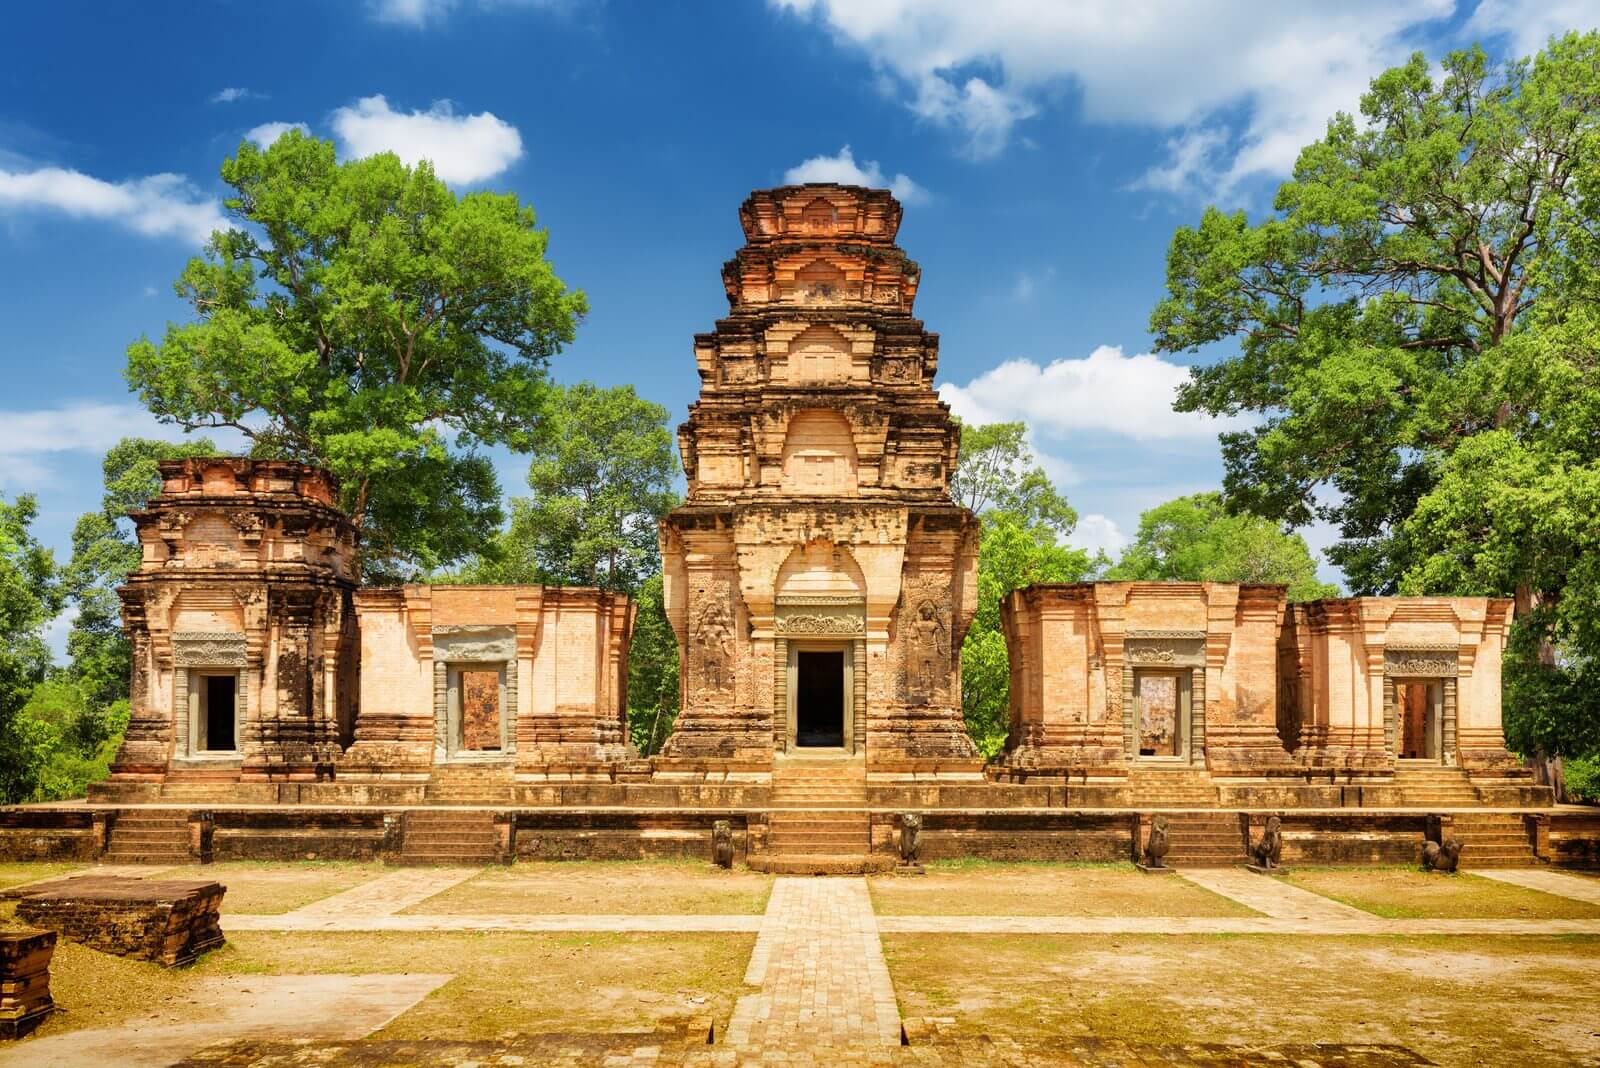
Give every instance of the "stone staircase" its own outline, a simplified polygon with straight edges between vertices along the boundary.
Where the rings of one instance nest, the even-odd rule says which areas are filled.
[[[427,804],[458,806],[503,806],[513,804],[515,799],[514,780],[514,765],[507,763],[436,765],[425,788],[424,799]]]
[[[1136,765],[1129,770],[1127,782],[1130,793],[1130,804],[1142,810],[1169,808],[1209,808],[1218,805],[1218,790],[1204,769],[1187,766],[1165,767]]]
[[[100,859],[105,864],[144,864],[168,866],[186,865],[193,862],[190,852],[190,833],[186,813],[181,810],[156,810],[119,812],[112,822],[108,847]]]
[[[1402,803],[1405,807],[1441,809],[1477,807],[1483,802],[1464,769],[1434,764],[1411,764],[1403,762],[1396,766],[1394,784],[1401,791]]]
[[[1535,854],[1521,814],[1500,812],[1453,813],[1451,829],[1446,834],[1458,837],[1463,843],[1461,869],[1534,866],[1541,863]]]
[[[847,874],[893,866],[893,858],[874,858],[870,852],[870,820],[867,810],[865,758],[815,757],[804,755],[782,755],[775,759],[766,849],[748,859],[752,869],[788,874]]]
[[[1234,867],[1247,862],[1238,814],[1230,812],[1176,812],[1167,814],[1169,829],[1169,851],[1164,861],[1169,865],[1178,868]]]
[[[488,812],[418,809],[409,809],[404,813],[402,848],[396,863],[407,866],[476,866],[498,861],[499,841],[492,814]]]

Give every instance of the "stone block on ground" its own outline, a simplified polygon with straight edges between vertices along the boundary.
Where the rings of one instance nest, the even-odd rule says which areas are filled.
[[[218,912],[226,887],[210,880],[170,879],[153,880],[89,875],[18,887],[4,894],[18,900],[17,915],[20,919],[102,952],[154,961],[168,967],[187,965],[200,954],[224,943]]]
[[[23,1037],[39,1025],[55,1009],[49,988],[49,967],[57,936],[52,930],[25,929],[0,932],[0,1038],[13,1039]]]

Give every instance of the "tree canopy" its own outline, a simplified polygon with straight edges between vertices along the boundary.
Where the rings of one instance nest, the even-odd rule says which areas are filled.
[[[390,153],[339,163],[332,144],[291,130],[265,150],[245,141],[221,169],[232,194],[223,203],[235,227],[214,234],[204,257],[190,260],[175,288],[194,308],[195,321],[170,325],[159,344],[142,338],[128,349],[127,379],[154,415],[187,428],[234,428],[252,441],[254,452],[320,464],[341,479],[343,502],[360,531],[368,577],[405,576],[462,559],[483,547],[500,523],[499,488],[481,446],[501,444],[525,451],[538,440],[547,408],[546,362],[571,340],[586,309],[585,296],[564,286],[545,258],[548,236],[513,194],[452,193],[426,161],[410,168]]]
[[[34,498],[24,494],[9,504],[0,498],[0,804],[26,800],[35,788],[49,738],[36,721],[22,714],[36,686],[44,679],[51,660],[44,638],[44,628],[60,609],[61,595],[53,556],[30,531],[38,510]]]
[[[1301,536],[1283,532],[1274,522],[1249,514],[1228,514],[1221,493],[1207,492],[1178,498],[1142,513],[1136,538],[1105,576],[1114,580],[1175,580],[1286,584],[1290,600],[1306,600],[1337,595],[1337,588],[1316,578],[1316,562]]]
[[[1065,537],[1076,525],[1077,515],[1036,460],[1027,441],[1027,426],[1022,422],[986,424],[962,424],[957,468],[951,480],[951,498],[976,513],[1005,512],[1030,525],[1042,525]]]
[[[1301,153],[1292,178],[1278,190],[1274,215],[1257,222],[1213,209],[1174,236],[1168,259],[1168,296],[1153,312],[1152,327],[1162,351],[1194,350],[1228,340],[1239,353],[1195,370],[1178,398],[1180,410],[1259,415],[1258,426],[1222,436],[1229,505],[1295,526],[1319,517],[1338,526],[1343,539],[1328,553],[1357,593],[1502,594],[1518,597],[1520,620],[1508,665],[1507,734],[1523,751],[1582,752],[1600,744],[1600,417],[1595,307],[1600,225],[1600,32],[1555,38],[1538,56],[1493,70],[1480,49],[1451,53],[1436,76],[1422,55],[1375,78],[1357,117],[1341,114]]]

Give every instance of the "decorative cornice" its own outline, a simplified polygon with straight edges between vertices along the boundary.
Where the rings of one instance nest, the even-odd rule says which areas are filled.
[[[1204,640],[1208,633],[1204,630],[1172,629],[1158,629],[1156,630],[1129,630],[1125,632],[1124,638],[1129,641],[1146,640]]]

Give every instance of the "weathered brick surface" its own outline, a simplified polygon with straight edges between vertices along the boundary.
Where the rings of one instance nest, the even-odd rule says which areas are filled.
[[[57,935],[51,930],[25,929],[0,931],[0,1038],[17,1039],[35,1029],[54,1009],[49,982],[49,968]]]
[[[221,884],[202,880],[143,880],[89,875],[36,884],[8,890],[4,896],[18,898],[17,917],[103,952],[149,960],[171,967],[190,963],[199,954],[224,943],[218,912],[225,889]]]

